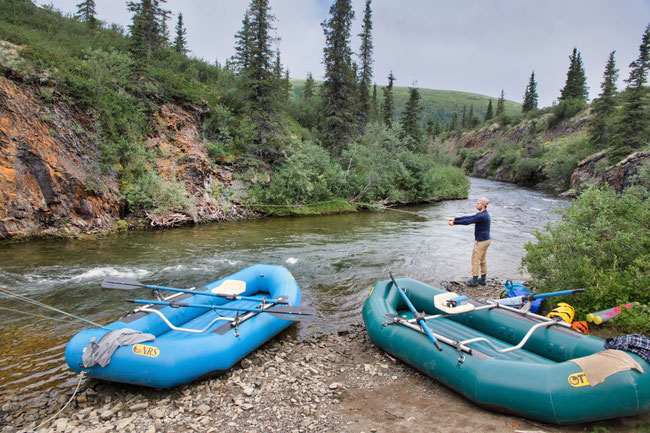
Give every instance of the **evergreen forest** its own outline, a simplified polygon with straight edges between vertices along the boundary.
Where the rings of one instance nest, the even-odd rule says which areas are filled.
[[[40,87],[42,99],[67,98],[91,111],[97,129],[86,131],[100,147],[102,173],[119,177],[120,194],[134,214],[145,211],[189,210],[193,202],[180,180],[162,177],[155,169],[153,154],[142,145],[151,128],[152,115],[164,102],[189,107],[202,107],[200,131],[206,148],[215,165],[227,164],[243,174],[249,190],[249,204],[268,213],[281,213],[297,206],[325,204],[323,210],[345,210],[354,207],[466,197],[469,183],[462,170],[440,161],[429,151],[435,131],[448,127],[452,110],[464,101],[487,102],[487,97],[446,91],[444,105],[424,104],[419,88],[397,89],[372,85],[372,13],[370,0],[366,2],[361,63],[356,65],[349,32],[354,15],[349,1],[333,2],[329,19],[322,24],[328,45],[322,48],[327,77],[318,83],[308,76],[297,85],[281,62],[281,54],[273,26],[275,18],[267,0],[252,0],[242,21],[241,30],[234,35],[235,55],[222,64],[189,57],[182,14],[172,18],[163,0],[128,1],[126,6],[133,16],[128,29],[101,21],[96,15],[94,0],[80,2],[77,15],[67,16],[49,6],[38,7],[28,0],[8,0],[0,12],[0,40],[4,41],[2,69],[4,76]],[[515,113],[519,104],[509,102],[509,109]]]

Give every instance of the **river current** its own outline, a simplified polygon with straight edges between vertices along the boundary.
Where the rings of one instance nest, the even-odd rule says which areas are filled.
[[[279,264],[289,268],[301,288],[304,303],[318,309],[317,321],[294,324],[288,338],[298,338],[340,328],[346,324],[361,322],[360,311],[369,288],[375,281],[387,278],[389,269],[396,276],[413,278],[437,286],[443,281],[467,279],[470,275],[470,260],[473,238],[473,226],[448,226],[444,217],[475,214],[475,201],[482,196],[490,198],[491,234],[493,241],[487,254],[489,278],[525,280],[528,274],[520,266],[525,244],[535,240],[535,231],[560,218],[556,211],[568,205],[569,201],[547,193],[483,179],[473,179],[468,199],[405,207],[377,212],[294,218],[275,218],[208,224],[163,231],[144,231],[116,234],[92,240],[45,240],[0,246],[0,287],[100,324],[106,324],[118,319],[131,308],[124,299],[134,297],[147,298],[151,293],[146,289],[130,292],[100,289],[104,277],[119,276],[137,279],[145,283],[185,288],[201,286],[255,263]],[[3,331],[0,335],[0,400],[32,401],[34,405],[47,404],[50,394],[72,388],[76,383],[76,376],[68,369],[64,359],[65,344],[74,333],[91,325],[18,300],[0,296],[0,321]]]

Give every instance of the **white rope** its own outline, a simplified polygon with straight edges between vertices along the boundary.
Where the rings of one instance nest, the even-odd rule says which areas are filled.
[[[59,415],[69,404],[74,398],[79,389],[80,386],[83,378],[84,377],[86,372],[82,371],[79,375],[79,380],[75,390],[70,398],[66,404],[56,413],[51,417],[37,426],[34,430],[36,431],[37,430],[41,427],[47,424]]]

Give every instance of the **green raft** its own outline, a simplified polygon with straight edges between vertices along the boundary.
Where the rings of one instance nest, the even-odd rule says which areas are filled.
[[[361,312],[371,340],[387,352],[413,366],[484,408],[556,424],[572,424],[639,414],[650,410],[650,365],[642,358],[632,353],[617,351],[604,351],[604,340],[573,331],[568,324],[494,303],[483,304],[471,301],[455,304],[451,301],[457,295],[405,277],[395,280],[418,312],[425,312],[426,323],[435,338],[426,335],[391,280],[378,281],[371,289]],[[642,368],[643,373],[626,366],[623,371],[611,373],[597,383],[589,383],[588,378],[602,376],[602,371],[593,371],[594,364],[601,370],[603,365],[619,362],[618,358]],[[443,350],[436,349],[432,340],[437,340]],[[600,358],[613,355],[614,361]]]

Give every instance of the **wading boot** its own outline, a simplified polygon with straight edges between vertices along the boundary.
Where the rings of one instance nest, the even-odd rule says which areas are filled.
[[[473,286],[478,286],[478,276],[473,276],[472,279],[469,280],[464,283],[467,284],[465,285],[475,287]]]
[[[478,284],[485,286],[487,283],[486,278],[486,274],[482,274],[478,280]]]

